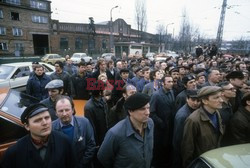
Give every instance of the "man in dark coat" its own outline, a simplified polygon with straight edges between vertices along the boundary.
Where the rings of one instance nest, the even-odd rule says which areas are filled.
[[[107,65],[104,59],[102,58],[100,58],[97,63],[97,69],[94,73],[93,71],[92,77],[96,79],[97,80],[98,80],[98,76],[101,74],[106,74],[106,75],[108,79],[108,80],[112,80],[113,78],[113,77],[110,71],[107,70]]]
[[[22,138],[15,144],[8,149],[5,154],[0,167],[7,168],[36,168],[40,167],[53,168],[57,167],[64,168],[70,168],[74,167],[74,155],[72,151],[71,145],[66,136],[62,134],[57,132],[51,131],[51,119],[49,114],[48,109],[45,105],[39,103],[27,107],[21,116],[21,120],[24,125],[25,129],[29,131],[30,133]]]
[[[233,116],[231,120],[230,125],[232,133],[232,140],[234,144],[237,144],[250,143],[250,93],[248,92],[249,93],[245,93],[243,97],[241,102],[243,107],[239,108],[238,110]]]
[[[152,164],[155,168],[162,167],[169,167],[171,164],[172,158],[172,140],[173,122],[175,111],[175,99],[174,94],[172,89],[173,83],[173,78],[170,76],[164,76],[162,80],[163,82],[163,87],[161,88],[152,95],[150,102],[150,109],[151,115],[150,115],[153,120],[155,125],[154,134],[154,151]]]
[[[180,108],[177,112],[175,116],[174,124],[173,139],[173,140],[174,160],[173,165],[174,168],[182,168],[181,151],[181,144],[183,135],[184,125],[185,121],[190,114],[194,111],[200,107],[200,101],[197,94],[197,90],[187,90],[187,93],[186,104]]]
[[[126,99],[132,95],[136,93],[136,87],[132,85],[129,84],[124,86],[122,92],[123,90],[123,97],[119,99],[115,106],[114,106],[111,108],[108,116],[109,120],[109,128],[113,127],[116,124],[121,120],[125,118],[127,116],[127,112],[123,106]]]
[[[98,150],[103,141],[105,135],[108,129],[108,108],[107,104],[104,99],[103,94],[103,90],[100,90],[102,89],[97,87],[99,86],[101,81],[98,81],[93,85],[94,87],[92,91],[92,95],[90,99],[87,102],[84,108],[85,116],[90,122],[92,126],[94,131],[94,135],[96,143],[97,149]],[[94,167],[97,168],[101,168],[101,164],[100,164],[95,155],[94,162]]]
[[[84,117],[78,117],[73,115],[74,111],[74,106],[73,102],[70,98],[66,96],[61,96],[63,97],[58,98],[56,104],[56,113],[58,117],[58,119],[52,122],[52,129],[63,133],[68,136],[72,144],[73,150],[75,154],[76,158],[76,162],[77,168],[91,168],[91,166],[92,160],[96,151],[96,147],[94,138],[94,134],[93,129],[89,121]]]
[[[230,100],[235,98],[236,94],[236,90],[232,84],[227,81],[225,81],[218,84],[218,86],[222,88],[222,94],[221,96],[223,100],[222,107],[219,111],[221,115],[222,121],[222,123],[225,127],[225,133],[222,139],[221,146],[226,146],[231,145],[231,137],[232,137],[229,125],[230,123],[230,121],[233,115],[233,108],[230,102]]]
[[[88,88],[88,82],[90,85],[90,80],[88,80],[91,76],[86,73],[86,63],[82,62],[81,61],[78,65],[78,72],[71,77],[72,78],[72,82],[75,92],[75,96],[72,98],[76,99],[80,99],[87,100],[90,98],[90,94]]]
[[[231,72],[226,75],[226,79],[236,88],[236,96],[234,100],[232,102],[233,108],[233,112],[236,112],[241,105],[241,100],[243,95],[241,91],[239,90],[243,87],[244,79],[244,74],[240,71],[233,71]]]
[[[45,87],[51,80],[49,76],[47,76],[44,72],[44,67],[42,65],[38,64],[35,66],[34,67],[34,75],[30,76],[30,77],[27,82],[26,89],[26,93],[40,100],[46,99],[49,96],[47,90],[46,91]]]
[[[188,90],[194,90],[196,89],[196,85],[195,76],[190,74],[188,75],[187,75],[182,78],[182,82],[184,85],[185,89],[177,95],[176,100],[176,110],[178,110],[186,103],[187,93]]]
[[[52,80],[57,79],[61,79],[63,81],[64,85],[63,95],[72,96],[76,95],[75,94],[75,93],[72,82],[71,77],[68,72],[64,71],[63,72],[63,67],[64,67],[63,63],[59,61],[56,61],[55,64],[55,69],[56,71],[50,75],[50,77]]]

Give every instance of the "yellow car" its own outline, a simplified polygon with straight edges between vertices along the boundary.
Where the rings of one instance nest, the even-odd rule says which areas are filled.
[[[214,149],[204,153],[198,158],[193,161],[188,167],[189,168],[250,168],[250,143],[246,143],[248,144],[243,144],[230,146]]]
[[[58,54],[45,54],[41,59],[41,61],[49,64],[54,65],[56,61],[58,61],[65,62],[65,58],[64,58]]]

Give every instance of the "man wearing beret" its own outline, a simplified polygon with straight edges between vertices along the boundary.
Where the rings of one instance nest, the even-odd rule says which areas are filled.
[[[223,100],[221,97],[221,87],[213,86],[205,86],[198,92],[198,96],[201,100],[201,107],[195,111],[186,119],[184,129],[182,143],[181,147],[182,153],[183,167],[187,167],[191,162],[191,161],[197,157],[201,154],[209,150],[219,147],[222,136],[224,133],[224,127],[222,124],[222,120],[218,109],[221,109]]]
[[[233,116],[230,122],[230,124],[232,135],[232,140],[233,144],[237,144],[250,143],[250,93],[248,92],[244,94],[241,103],[242,103],[242,107],[238,109],[238,110]]]
[[[72,150],[71,145],[66,136],[62,134],[57,132],[51,131],[51,118],[48,109],[44,104],[38,103],[30,106],[25,109],[21,116],[21,122],[23,123],[26,130],[29,131],[29,134],[20,139],[17,143],[10,147],[6,152],[2,161],[1,166],[4,168],[33,168],[40,167],[53,168],[57,167],[64,168],[70,168],[74,167],[74,163]]]
[[[150,97],[148,95],[141,93],[136,93],[125,100],[124,106],[128,111],[128,115],[125,119],[120,121],[113,127],[108,131],[102,144],[97,154],[98,158],[102,164],[106,168],[118,168],[122,167],[131,168],[150,168],[151,164],[153,149],[153,133],[154,125],[152,119],[149,118],[150,111],[149,110],[149,101]]]

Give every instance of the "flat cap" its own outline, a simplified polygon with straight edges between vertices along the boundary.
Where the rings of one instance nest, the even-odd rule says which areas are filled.
[[[240,79],[244,79],[244,74],[240,71],[233,71],[229,73],[226,75],[226,78],[227,80],[232,79],[237,79],[235,78]]]
[[[182,80],[183,85],[184,84],[187,84],[188,81],[195,79],[195,76],[191,74],[187,74],[189,75],[184,76]]]
[[[60,88],[64,86],[63,83],[63,81],[59,79],[57,79],[50,81],[45,87],[45,89],[51,89]]]
[[[24,123],[22,124],[27,123],[28,119],[36,115],[45,111],[48,111],[48,109],[45,105],[41,103],[36,103],[38,104],[34,104],[30,106],[25,109],[21,116],[21,122]]]
[[[125,68],[124,68],[120,70],[120,74],[124,72],[125,72],[129,73],[129,69]]]
[[[175,72],[179,72],[178,68],[173,67],[172,69],[169,69],[170,74],[171,73]]]
[[[222,91],[222,88],[217,86],[204,86],[206,87],[202,87],[198,92],[198,98],[202,98],[207,96],[212,95],[218,92]]]
[[[150,97],[146,94],[142,93],[136,93],[132,95],[125,101],[124,106],[127,110],[135,110],[140,108],[144,106],[150,101]]]
[[[186,93],[188,97],[193,98],[198,98],[198,90],[187,90]]]

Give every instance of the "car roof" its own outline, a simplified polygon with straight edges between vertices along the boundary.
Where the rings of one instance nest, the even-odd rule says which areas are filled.
[[[33,63],[31,62],[17,62],[15,63],[11,63],[3,64],[1,65],[15,66],[21,66],[30,65]]]
[[[28,66],[32,65],[32,62],[18,62],[14,63],[10,63],[4,64],[1,65],[15,66],[27,66],[28,64]],[[45,64],[48,65],[46,63],[40,62],[38,63],[41,64]]]
[[[206,152],[200,156],[200,157],[204,159],[215,168],[237,168],[235,167],[244,168],[249,168],[250,166],[250,143],[246,144],[236,145],[219,148]]]

